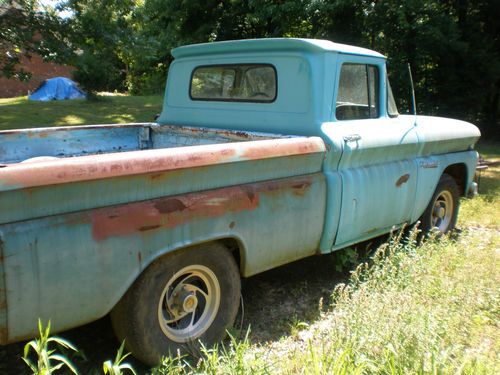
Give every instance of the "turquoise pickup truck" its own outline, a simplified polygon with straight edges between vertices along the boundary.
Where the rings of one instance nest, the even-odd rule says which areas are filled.
[[[201,340],[209,344],[221,339],[235,320],[240,300],[240,279],[315,254],[325,254],[420,221],[423,230],[449,231],[455,226],[460,196],[474,195],[477,189],[473,180],[478,156],[473,147],[481,134],[474,125],[458,120],[398,114],[387,77],[385,56],[370,50],[319,40],[293,39],[264,39],[213,43],[184,46],[173,50],[162,112],[156,123],[84,126],[0,131],[0,345],[36,336],[38,318],[51,319],[54,331],[66,330],[110,314],[115,333],[136,357],[153,366],[161,356]]]

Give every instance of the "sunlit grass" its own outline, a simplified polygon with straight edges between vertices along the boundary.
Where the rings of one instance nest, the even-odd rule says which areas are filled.
[[[85,119],[81,117],[73,115],[67,115],[60,121],[55,122],[54,126],[55,125],[58,126],[77,125],[81,125],[85,124]]]
[[[28,100],[27,101],[27,96],[19,96],[21,97],[7,98],[0,98],[0,105],[5,105],[22,104],[26,103]]]
[[[491,163],[487,169],[481,172],[479,182],[479,189],[480,195],[474,199],[466,199],[462,200],[461,204],[459,220],[459,225],[463,227],[480,226],[500,229],[500,162],[500,148],[497,144],[487,143],[479,146],[479,152],[487,161]]]
[[[0,99],[0,130],[40,127],[115,123],[134,122],[152,122],[155,115],[161,112],[162,96],[136,96],[114,95],[101,95],[97,101],[79,100],[40,102],[29,101],[26,97]]]

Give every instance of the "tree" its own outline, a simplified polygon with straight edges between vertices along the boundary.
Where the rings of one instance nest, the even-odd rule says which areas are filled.
[[[36,0],[1,0],[0,5],[0,76],[8,78],[16,78],[22,80],[30,80],[31,74],[19,67],[22,58],[30,58],[33,53],[41,55],[45,60],[62,61],[66,59],[69,52],[64,42],[64,28],[55,13],[40,7]]]
[[[136,4],[135,0],[110,0],[105,2],[98,0],[67,0],[60,5],[58,9],[71,12],[72,16],[70,21],[66,21],[69,28],[68,37],[74,53],[71,63],[77,68],[74,77],[84,89],[91,93],[100,90],[106,90],[110,91],[117,90],[121,91],[125,90],[126,71],[127,67],[120,55],[120,51],[127,49],[128,45],[134,34],[130,22]]]

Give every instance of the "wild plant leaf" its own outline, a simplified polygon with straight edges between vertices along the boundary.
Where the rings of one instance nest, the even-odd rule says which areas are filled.
[[[37,371],[36,366],[33,365],[28,359],[24,358],[21,359],[28,365],[28,367],[33,371],[31,372],[36,373]]]
[[[68,341],[59,337],[52,337],[48,339],[48,342],[54,342],[64,347],[65,348],[70,349],[74,351],[77,351],[76,347],[74,346]]]
[[[58,361],[62,364],[63,364],[67,367],[76,375],[78,374],[77,370],[69,360],[63,356],[56,354],[54,354],[50,356],[50,360],[51,359]]]
[[[135,371],[130,364],[123,364],[121,365],[120,366],[120,370],[126,369],[130,371],[132,374],[137,375]]]
[[[110,360],[103,362],[103,370],[104,374],[109,374],[112,369],[113,366],[111,360]]]

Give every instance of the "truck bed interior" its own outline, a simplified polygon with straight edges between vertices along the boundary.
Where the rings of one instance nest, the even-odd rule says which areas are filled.
[[[129,124],[92,125],[84,126],[44,128],[0,131],[0,166],[5,167],[11,164],[49,160],[55,158],[66,158],[70,157],[152,149],[157,149],[212,144],[250,141],[291,137],[274,134],[191,127],[184,126],[158,125],[154,123],[133,123]]]

